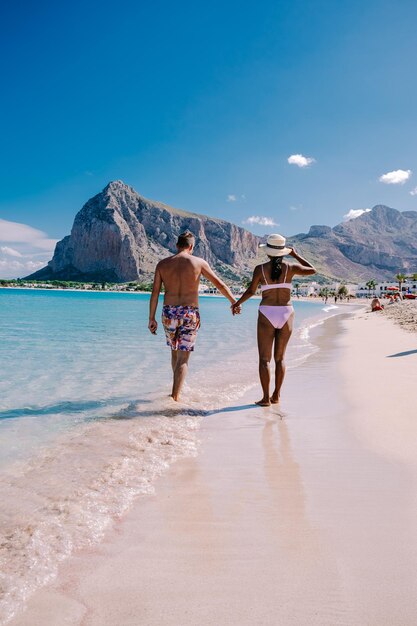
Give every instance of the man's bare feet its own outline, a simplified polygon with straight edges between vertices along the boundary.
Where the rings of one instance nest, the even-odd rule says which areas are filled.
[[[270,400],[272,404],[278,404],[280,400],[279,394],[278,394],[275,392],[274,392],[271,397]]]
[[[267,396],[267,398],[263,398],[259,401],[255,402],[255,404],[259,406],[264,407],[270,406],[270,400]]]

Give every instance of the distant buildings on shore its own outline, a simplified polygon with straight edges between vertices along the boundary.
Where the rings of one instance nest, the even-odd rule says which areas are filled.
[[[342,287],[345,296],[364,298],[377,296],[382,297],[399,291],[398,281],[395,279],[391,281],[375,282],[375,287],[369,288],[369,282],[354,283],[336,282],[325,284],[319,283],[314,281],[302,283],[298,283],[293,280],[293,285],[292,294],[297,296],[306,297],[323,297],[323,295],[332,295],[339,294]],[[417,295],[417,280],[406,279],[401,286],[401,292],[403,296],[408,294]]]
[[[392,292],[399,290],[399,286],[398,281],[394,279],[393,281],[376,282],[374,288],[369,288],[368,282],[358,283],[356,293],[357,297],[364,297],[375,296],[379,297],[384,296]],[[417,294],[417,280],[406,279],[401,286],[401,291],[402,295],[411,294]]]

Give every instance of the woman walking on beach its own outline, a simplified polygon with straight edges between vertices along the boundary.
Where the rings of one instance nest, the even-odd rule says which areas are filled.
[[[298,255],[294,249],[285,246],[285,238],[278,234],[272,234],[267,239],[267,244],[261,244],[269,258],[268,262],[255,268],[251,282],[248,288],[238,301],[232,305],[232,312],[239,308],[242,304],[255,294],[260,283],[262,299],[259,309],[257,332],[259,359],[259,373],[263,394],[262,399],[255,404],[262,406],[268,406],[279,402],[281,388],[285,374],[284,358],[287,345],[292,333],[293,326],[294,310],[291,301],[291,280],[296,275],[310,275],[316,272],[314,266]],[[269,395],[270,385],[270,363],[272,356],[272,349],[274,349],[275,371],[275,386],[272,396]],[[293,263],[283,262],[283,256],[291,255],[297,262]]]

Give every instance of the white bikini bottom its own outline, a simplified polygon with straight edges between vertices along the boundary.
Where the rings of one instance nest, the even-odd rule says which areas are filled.
[[[265,316],[275,329],[281,329],[286,323],[289,319],[294,313],[294,309],[292,305],[279,306],[261,305],[259,307],[259,311]]]

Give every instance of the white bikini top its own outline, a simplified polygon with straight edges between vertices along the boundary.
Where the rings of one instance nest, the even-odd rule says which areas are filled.
[[[283,283],[273,284],[268,284],[265,276],[264,269],[264,265],[262,265],[262,273],[266,284],[265,285],[261,285],[261,292],[262,292],[269,289],[284,288],[291,289],[292,286],[291,283],[286,283],[285,281],[287,274],[288,269],[288,265],[286,265],[285,275],[284,277],[284,281]]]

